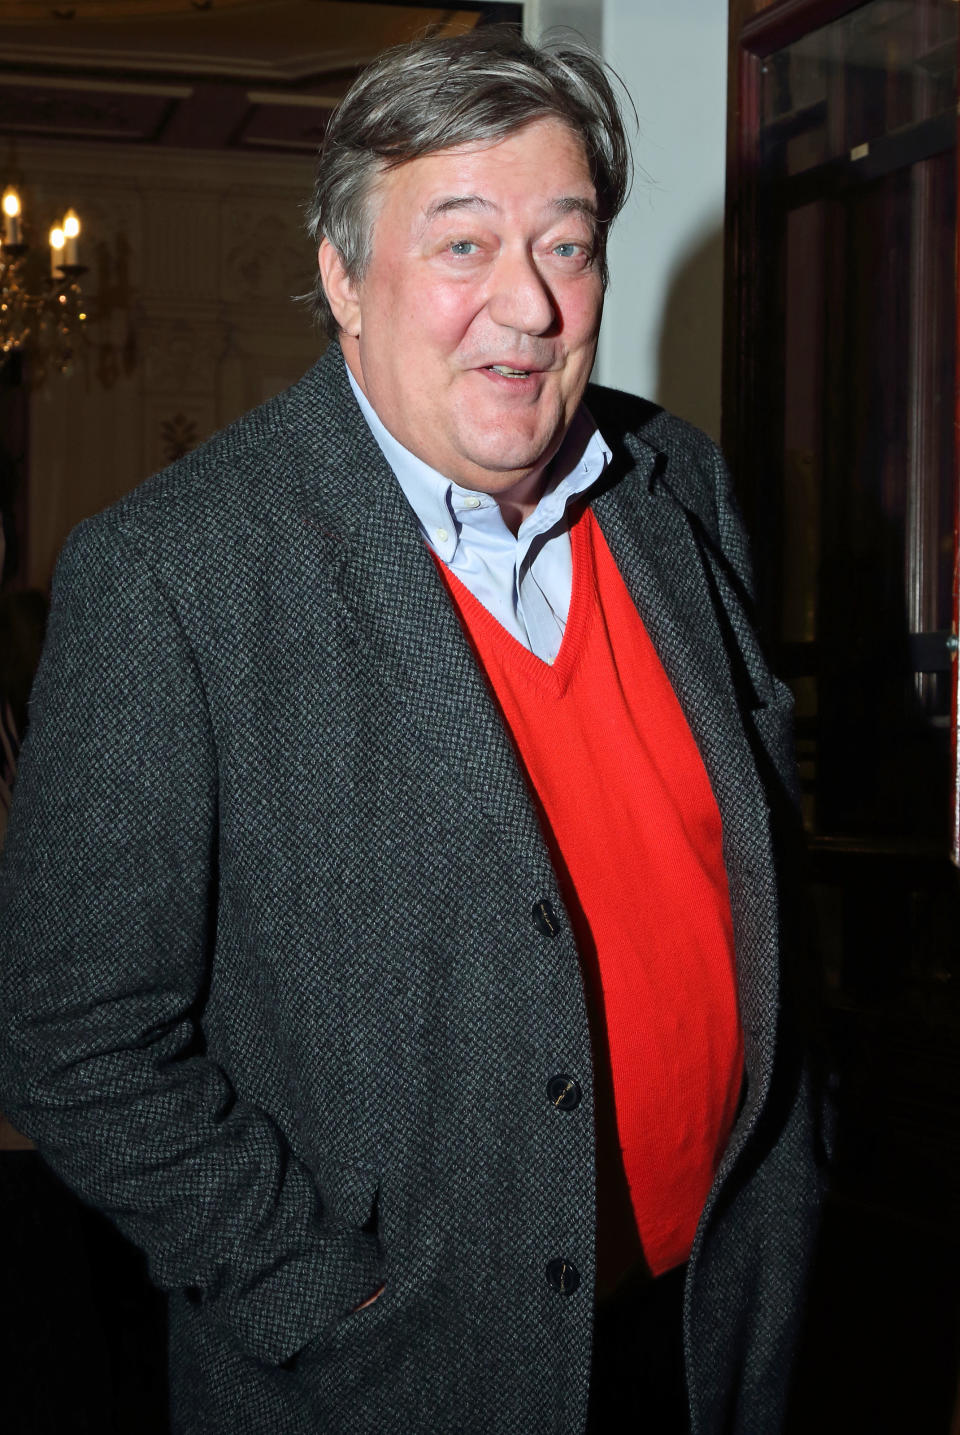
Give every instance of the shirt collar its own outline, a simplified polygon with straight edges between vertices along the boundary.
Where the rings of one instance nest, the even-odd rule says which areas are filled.
[[[463,526],[485,521],[496,502],[491,496],[457,485],[412,453],[387,430],[346,365],[348,378],[363,416],[418,519],[425,538],[443,561],[450,563],[458,547]],[[526,547],[532,539],[556,525],[570,503],[598,479],[612,456],[585,404],[581,403],[550,467],[546,487],[533,513],[524,520],[517,534],[517,542]]]

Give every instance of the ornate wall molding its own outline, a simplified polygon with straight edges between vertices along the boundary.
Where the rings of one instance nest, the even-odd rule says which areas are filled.
[[[27,181],[24,196],[39,229],[60,205],[73,204],[83,220],[81,259],[90,266],[83,280],[91,318],[73,376],[53,380],[33,396],[27,576],[34,587],[47,585],[55,557],[70,528],[245,411],[298,377],[324,347],[304,307],[291,299],[312,285],[315,259],[302,226],[302,207],[312,183],[312,161],[154,150],[147,168],[142,154],[111,147],[108,177],[99,145],[23,145],[18,159]]]

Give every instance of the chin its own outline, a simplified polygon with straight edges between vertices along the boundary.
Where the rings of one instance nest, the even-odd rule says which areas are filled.
[[[475,471],[484,474],[489,474],[491,479],[500,486],[521,482],[532,473],[544,466],[544,459],[539,455],[530,456],[525,454],[495,454],[475,455],[469,460]]]
[[[489,442],[463,446],[463,451],[468,460],[479,468],[506,475],[511,474],[520,477],[541,465],[556,451],[562,436],[551,435],[547,441],[526,439],[518,441],[505,439],[496,443],[489,443],[490,434],[484,436]]]

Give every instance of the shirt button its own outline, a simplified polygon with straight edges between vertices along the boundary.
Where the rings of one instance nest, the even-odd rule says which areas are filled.
[[[463,499],[463,506],[470,509],[475,509],[480,506],[481,500],[475,496],[470,496]]]
[[[548,1099],[554,1108],[565,1111],[572,1111],[580,1104],[582,1097],[582,1090],[579,1084],[572,1078],[565,1075],[556,1075],[549,1079],[546,1089]]]
[[[445,543],[449,537],[449,531],[445,528],[442,527],[435,530],[435,536],[438,542]]]
[[[580,1275],[574,1264],[563,1258],[555,1258],[548,1263],[546,1269],[546,1276],[548,1283],[554,1291],[565,1297],[571,1296],[579,1288],[581,1281]]]
[[[546,899],[541,899],[533,904],[532,914],[535,923],[542,934],[552,938],[558,934],[559,926],[551,903]]]

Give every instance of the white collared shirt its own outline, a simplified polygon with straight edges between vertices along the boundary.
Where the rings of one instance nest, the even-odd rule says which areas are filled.
[[[569,504],[599,478],[612,456],[585,405],[581,404],[548,472],[545,490],[535,509],[521,524],[516,536],[509,531],[494,497],[453,483],[410,452],[386,429],[347,367],[347,373],[362,414],[417,517],[423,537],[432,550],[508,632],[544,662],[553,663],[559,651],[567,619],[572,587],[572,556],[566,513]]]

